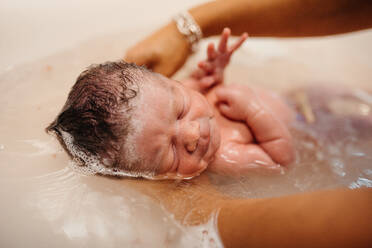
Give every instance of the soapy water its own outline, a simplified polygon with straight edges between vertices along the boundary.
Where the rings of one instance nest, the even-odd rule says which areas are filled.
[[[279,196],[284,194],[342,187],[355,188],[372,186],[372,106],[369,102],[372,96],[368,91],[364,91],[365,98],[358,97],[360,89],[345,89],[338,92],[332,91],[322,85],[308,87],[304,90],[294,90],[286,96],[291,107],[297,111],[296,121],[292,124],[291,131],[295,144],[297,156],[295,163],[286,168],[284,173],[279,175],[263,175],[249,176],[238,180],[226,178],[222,176],[213,176],[215,185],[219,185],[220,189],[233,195],[243,197],[270,197]],[[299,109],[299,104],[294,99],[293,95],[306,92],[308,99],[309,106],[312,106],[312,112],[316,119],[309,123]],[[341,108],[334,107],[336,101]],[[354,111],[348,111],[352,106]],[[247,190],[241,190],[242,186]]]
[[[182,224],[163,205],[147,195],[122,183],[126,180],[97,176],[84,176],[73,171],[68,165],[70,160],[56,140],[44,132],[44,128],[53,120],[65,102],[69,90],[79,73],[89,64],[118,59],[135,37],[124,34],[94,40],[65,52],[28,64],[8,69],[0,75],[0,168],[0,196],[2,200],[0,219],[0,242],[2,247],[103,247],[222,247],[215,225],[215,216],[204,224],[190,226]],[[350,49],[350,42],[366,43],[366,50],[372,39],[371,33],[337,39],[307,40],[294,45],[292,41],[273,41],[267,49],[247,43],[233,59],[227,74],[227,82],[231,81],[269,86],[277,91],[293,88],[293,81],[298,88],[316,80],[360,86],[349,100],[336,94],[328,97],[334,100],[319,106],[312,104],[317,123],[309,123],[302,115],[298,115],[298,120],[292,127],[298,154],[296,163],[286,170],[284,174],[272,175],[253,174],[239,179],[208,174],[217,190],[230,195],[244,197],[271,197],[307,191],[340,187],[358,188],[372,186],[372,150],[370,112],[372,97],[366,90],[372,70],[371,65],[366,64],[362,55],[359,60],[358,50]],[[175,78],[181,79],[202,55],[198,53]],[[332,72],[324,69],[332,56],[341,56],[339,51],[348,51],[342,58],[333,57]],[[310,100],[322,95],[310,90],[305,92]],[[326,51],[314,59],[310,58],[314,50]],[[274,57],[270,57],[269,47],[275,47]],[[264,59],[260,59],[259,48],[264,50]],[[283,68],[292,68],[290,73],[283,73]],[[296,102],[291,102],[296,109]]]

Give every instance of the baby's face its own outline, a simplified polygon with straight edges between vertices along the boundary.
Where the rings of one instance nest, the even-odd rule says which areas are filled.
[[[209,163],[213,160],[214,156],[220,145],[220,134],[214,116],[212,107],[207,101],[205,97],[199,93],[183,86],[179,82],[166,78],[162,78],[152,82],[146,82],[141,91],[141,96],[139,101],[139,105],[134,118],[141,123],[141,131],[135,136],[135,148],[137,153],[144,161],[146,167],[151,168],[155,168],[156,174],[156,178],[186,178],[196,176],[206,169]]]

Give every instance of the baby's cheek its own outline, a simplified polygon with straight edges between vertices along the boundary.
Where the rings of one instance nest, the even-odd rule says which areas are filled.
[[[180,166],[178,170],[179,173],[185,175],[193,174],[193,173],[197,171],[197,166],[193,163],[187,162],[181,165]]]

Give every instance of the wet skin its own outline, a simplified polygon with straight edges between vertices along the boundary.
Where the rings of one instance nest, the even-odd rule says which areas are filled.
[[[138,116],[139,120],[143,125],[141,133],[136,138],[136,147],[137,151],[144,161],[147,166],[155,166],[158,175],[163,178],[178,178],[192,177],[199,174],[207,168],[214,158],[214,155],[218,149],[220,144],[220,132],[214,116],[214,110],[205,97],[198,92],[188,88],[176,81],[165,78],[162,78],[157,81],[150,82],[141,89],[142,99],[138,112],[147,114]]]
[[[159,178],[186,178],[198,175],[207,168],[223,174],[238,175],[259,168],[274,170],[281,168],[278,164],[286,165],[293,160],[293,151],[290,134],[285,124],[291,119],[290,111],[279,98],[263,90],[253,90],[249,87],[243,86],[219,86],[209,91],[205,96],[194,90],[186,87],[172,79],[163,78],[160,82],[149,82],[142,90],[142,100],[138,113],[147,113],[138,117],[143,126],[142,131],[136,139],[137,152],[144,158],[145,164],[156,167]],[[234,111],[226,112],[231,114],[229,119],[221,112],[222,104],[230,101],[229,96],[224,93],[239,92],[244,98],[233,96],[241,109],[235,108],[240,113],[233,116]]]
[[[252,88],[246,85],[230,85],[226,86],[218,86],[211,90],[206,95],[207,99],[214,108],[216,119],[220,128],[221,136],[221,145],[219,150],[217,151],[215,159],[209,168],[210,169],[220,173],[232,175],[240,175],[254,170],[275,171],[279,171],[285,166],[291,163],[294,158],[294,150],[291,136],[288,129],[288,126],[292,120],[292,113],[288,106],[276,95],[271,92],[262,89]]]
[[[143,125],[142,130],[136,138],[136,148],[146,165],[156,170],[157,178],[188,178],[198,175],[207,168],[216,172],[226,175],[244,175],[252,170],[261,169],[279,171],[282,165],[286,165],[292,162],[294,158],[292,139],[287,127],[291,119],[291,113],[288,107],[278,97],[267,91],[242,85],[223,85],[223,72],[229,61],[232,54],[248,37],[244,33],[239,40],[230,47],[226,46],[231,30],[225,29],[222,34],[217,51],[211,43],[207,49],[208,60],[199,62],[199,69],[194,72],[191,78],[180,83],[174,80],[159,75],[148,80],[141,90],[142,96],[138,113],[145,113],[137,117]]]

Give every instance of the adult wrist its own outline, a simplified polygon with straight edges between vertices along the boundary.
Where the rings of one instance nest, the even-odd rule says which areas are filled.
[[[173,44],[177,44],[177,49],[181,49],[179,52],[190,54],[192,51],[191,46],[187,39],[186,39],[184,35],[181,34],[178,30],[176,25],[174,21],[170,21],[164,28],[164,32],[166,33],[170,43]]]

